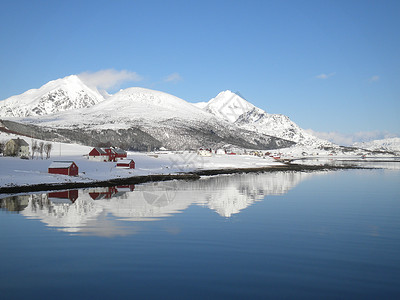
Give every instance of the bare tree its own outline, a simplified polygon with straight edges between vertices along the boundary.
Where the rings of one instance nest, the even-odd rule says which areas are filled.
[[[38,149],[38,151],[40,155],[41,159],[43,159],[44,143],[42,140],[39,144]]]
[[[32,159],[34,158],[35,154],[36,151],[37,153],[38,149],[38,144],[36,140],[32,140],[32,147],[31,145],[32,151]]]
[[[52,144],[50,143],[46,143],[44,146],[44,150],[46,154],[46,159],[49,159],[50,158],[50,154],[52,149]]]
[[[0,142],[0,154],[4,153],[5,142],[1,141]]]

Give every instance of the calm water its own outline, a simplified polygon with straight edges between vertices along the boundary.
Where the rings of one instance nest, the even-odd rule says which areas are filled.
[[[178,181],[111,188],[101,188],[44,194],[35,194],[10,197],[0,200],[1,263],[0,272],[1,299],[100,299],[123,298],[150,299],[264,299],[268,298],[325,299],[400,299],[400,170],[353,170],[346,171],[311,173],[286,172],[210,177],[190,182]]]

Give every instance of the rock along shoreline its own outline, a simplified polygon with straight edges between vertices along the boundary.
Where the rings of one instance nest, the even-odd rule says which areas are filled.
[[[221,169],[199,170],[185,173],[169,174],[154,174],[142,176],[138,176],[119,178],[115,178],[101,181],[79,182],[55,183],[48,183],[28,185],[0,187],[0,193],[5,194],[11,194],[59,190],[76,189],[96,187],[106,187],[133,184],[140,184],[150,182],[156,182],[172,180],[197,180],[202,176],[210,176],[227,174],[248,173],[286,171],[301,171],[305,172],[334,170],[357,169],[366,169],[358,166],[342,166],[320,165],[315,166],[294,164],[285,164],[287,165],[248,168],[237,168]]]

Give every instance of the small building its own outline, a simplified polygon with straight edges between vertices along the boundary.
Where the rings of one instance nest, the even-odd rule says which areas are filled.
[[[118,159],[123,159],[127,157],[127,152],[119,148],[112,148],[112,149],[115,154],[115,158]]]
[[[107,153],[103,148],[95,147],[89,153],[89,160],[105,161],[109,161],[109,157]]]
[[[90,151],[88,156],[90,161],[91,160],[109,162],[113,161],[114,162],[118,160],[118,159],[122,159],[127,157],[127,152],[119,148],[109,147],[110,148],[105,148],[95,147]]]
[[[225,155],[226,153],[227,152],[223,149],[218,149],[214,152],[218,155]]]
[[[77,176],[79,171],[78,166],[72,161],[55,161],[49,166],[48,171],[48,173],[54,174],[58,174],[72,176]]]
[[[4,156],[12,156],[28,158],[29,156],[29,144],[23,139],[18,138],[16,139],[12,139],[8,141],[5,145],[4,152]]]
[[[197,155],[201,156],[210,157],[212,156],[212,152],[211,149],[200,149],[197,151]]]
[[[119,161],[118,160],[116,167],[118,168],[122,168],[135,169],[135,164],[134,160],[130,159],[123,159]]]

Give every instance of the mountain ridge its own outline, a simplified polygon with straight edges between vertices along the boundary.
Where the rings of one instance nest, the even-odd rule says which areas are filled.
[[[228,91],[223,91],[202,106],[190,103],[171,94],[139,87],[127,88],[105,98],[96,90],[90,89],[75,74],[61,79],[51,81],[38,89],[30,90],[20,95],[14,96],[0,102],[0,117],[11,118],[15,121],[39,126],[77,137],[79,134],[71,134],[71,130],[77,131],[93,142],[89,136],[107,137],[112,141],[122,142],[124,133],[128,143],[140,143],[144,147],[147,143],[145,139],[151,140],[151,147],[163,146],[170,149],[193,149],[201,147],[237,147],[253,149],[268,149],[288,147],[301,142],[307,138],[304,131],[285,116],[269,114],[242,98],[239,94]],[[107,138],[100,138],[103,144]],[[135,135],[140,135],[140,139],[135,139]],[[310,145],[317,140],[311,139]],[[324,143],[315,143],[318,147]]]
[[[204,103],[198,107],[203,107],[203,110],[207,111],[236,125],[241,128],[248,130],[289,140],[299,144],[307,146],[330,147],[334,146],[334,144],[311,135],[294,123],[289,117],[282,114],[271,114],[255,106],[243,98],[239,93],[235,93],[227,89],[226,91],[220,92],[217,96],[206,103]]]

